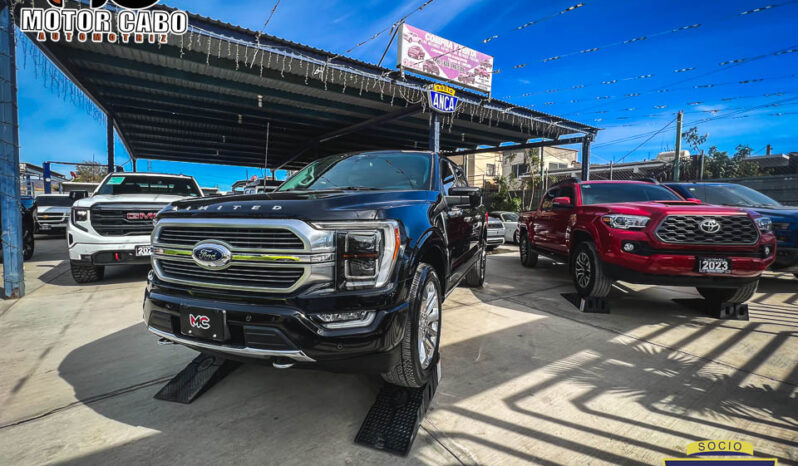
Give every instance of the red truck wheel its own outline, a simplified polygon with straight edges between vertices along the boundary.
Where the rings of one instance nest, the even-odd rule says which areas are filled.
[[[538,254],[531,250],[531,247],[528,236],[525,231],[521,233],[523,234],[519,234],[520,238],[520,243],[519,250],[521,263],[526,267],[535,267],[538,261]]]
[[[613,281],[603,273],[601,261],[592,242],[586,241],[578,244],[573,253],[570,269],[574,285],[579,294],[586,297],[606,297],[611,290]]]

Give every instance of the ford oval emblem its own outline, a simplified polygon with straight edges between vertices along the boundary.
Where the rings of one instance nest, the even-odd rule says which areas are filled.
[[[215,243],[199,243],[194,248],[192,252],[192,258],[197,265],[206,269],[217,270],[225,268],[230,264],[232,254],[229,248],[221,244]]]

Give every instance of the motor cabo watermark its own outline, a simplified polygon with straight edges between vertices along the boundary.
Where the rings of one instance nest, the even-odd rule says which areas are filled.
[[[167,43],[169,34],[182,35],[188,31],[189,23],[188,14],[184,11],[148,10],[160,0],[112,0],[119,8],[116,12],[104,8],[109,0],[92,0],[90,8],[64,8],[65,0],[48,0],[50,8],[21,8],[19,26],[23,32],[34,34],[37,40],[43,42],[49,40],[53,41],[104,42]]]

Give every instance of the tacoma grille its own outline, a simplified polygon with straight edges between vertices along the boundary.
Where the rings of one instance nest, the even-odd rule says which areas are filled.
[[[92,228],[99,234],[103,236],[145,236],[150,235],[153,229],[153,221],[158,212],[166,205],[164,204],[96,204],[91,207],[90,218]]]
[[[223,270],[206,270],[192,262],[161,259],[155,261],[157,266],[160,270],[163,278],[167,280],[182,280],[199,286],[208,285],[215,287],[242,287],[256,289],[262,288],[279,289],[288,289],[294,286],[300,279],[304,273],[305,269],[301,267],[269,267],[233,265]]]
[[[175,226],[165,226],[159,231],[157,241],[158,243],[193,247],[198,242],[211,239],[222,241],[235,248],[246,249],[292,250],[304,250],[304,244],[298,236],[289,230],[280,228],[229,228],[194,226],[189,227]]]
[[[693,215],[673,215],[667,217],[659,226],[656,231],[657,238],[666,243],[692,244],[752,245],[759,240],[759,232],[753,221],[747,216],[715,216]],[[715,233],[708,233],[701,230],[699,226],[701,222],[708,219],[714,219],[719,223],[720,229]]]

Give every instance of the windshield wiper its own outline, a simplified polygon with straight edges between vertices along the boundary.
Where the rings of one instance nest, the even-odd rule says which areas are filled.
[[[337,187],[334,189],[341,190],[363,191],[371,191],[382,190],[379,188],[363,186],[349,186],[347,187]]]

